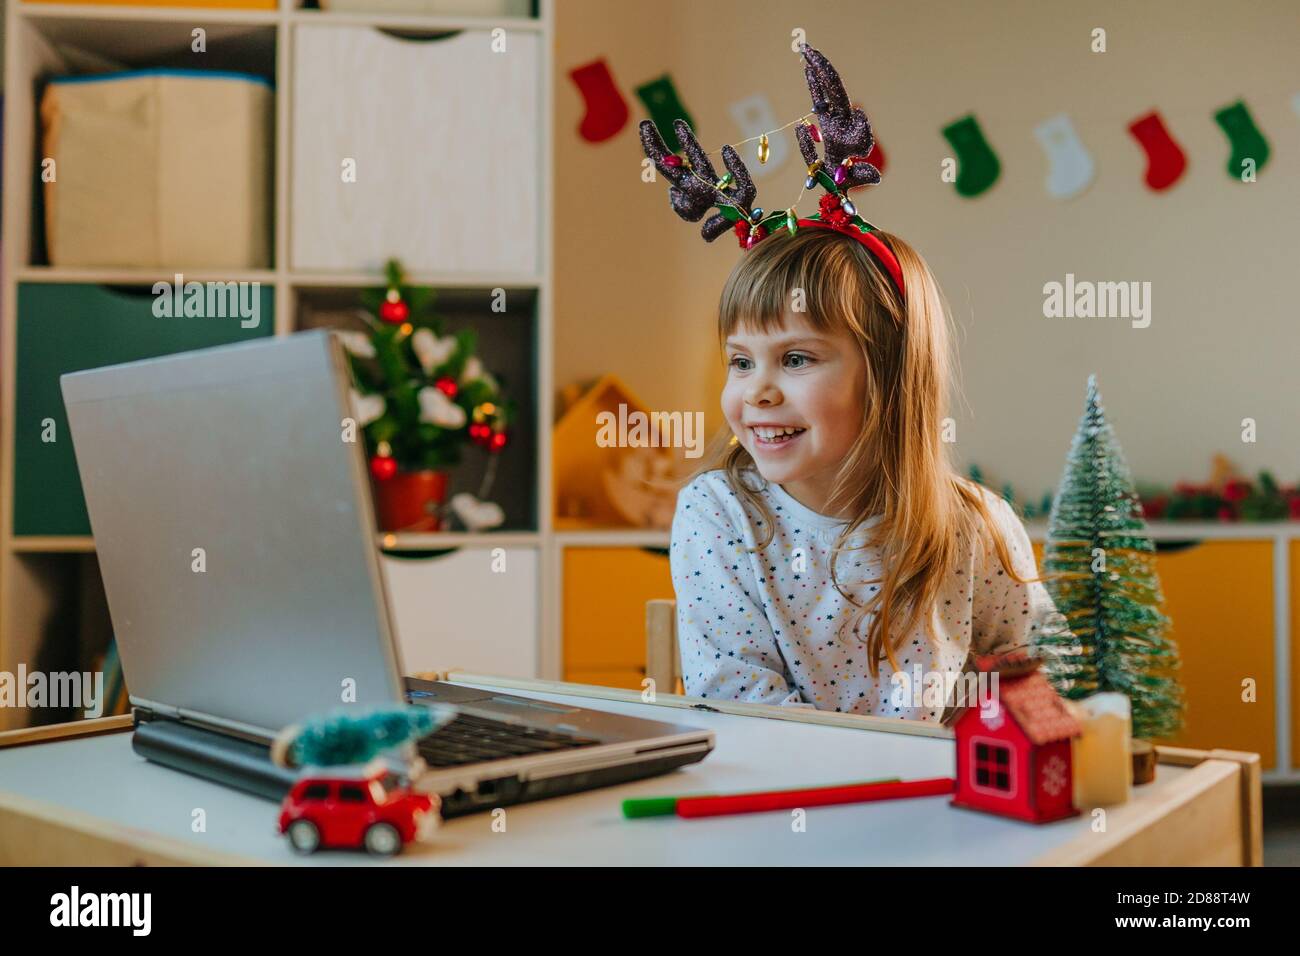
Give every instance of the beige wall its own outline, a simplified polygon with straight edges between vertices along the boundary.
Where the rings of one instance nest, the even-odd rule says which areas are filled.
[[[1208,475],[1210,455],[1223,450],[1249,472],[1271,466],[1284,483],[1300,479],[1297,361],[1300,321],[1293,280],[1300,268],[1300,122],[1290,100],[1299,91],[1300,3],[1143,2],[1074,4],[1031,2],[610,2],[559,0],[555,140],[557,382],[616,371],[655,409],[705,409],[715,426],[720,369],[713,328],[718,292],[740,252],[730,235],[710,245],[670,212],[664,183],[641,184],[636,124],[644,115],[634,87],[667,71],[672,75],[707,149],[741,138],[729,115],[730,102],[765,92],[782,124],[810,108],[797,55],[788,52],[791,30],[797,27],[836,64],[852,97],[867,109],[889,161],[884,184],[854,193],[864,216],[911,241],[928,258],[951,302],[959,332],[964,398],[955,402],[958,463],[979,462],[989,477],[1035,496],[1055,485],[1080,412],[1087,373],[1098,373],[1104,401],[1139,479],[1165,481]],[[1044,319],[1042,286],[1069,273],[1083,280],[1152,282],[1152,325],[1142,330],[1121,319]],[[939,177],[940,161],[951,153],[940,128],[973,110],[1003,161],[1002,179],[985,196],[963,201]],[[1094,184],[1072,201],[1053,200],[1045,191],[1046,160],[1033,135],[1034,125],[1064,110],[1097,162]],[[626,127],[609,141],[588,145],[575,132],[584,108],[567,71],[604,55],[633,113]],[[1126,124],[1157,107],[1189,156],[1189,170],[1170,192],[1153,194],[1143,184],[1144,159]],[[1243,96],[1274,151],[1256,184],[1240,184],[1227,177],[1228,144],[1212,113]],[[794,150],[783,172],[759,181],[759,205],[784,206],[797,195],[802,169]],[[1090,30],[1107,29],[1108,53],[1089,52]],[[1258,420],[1258,444],[1240,442],[1241,419]],[[811,193],[800,207],[805,216],[817,208]]]

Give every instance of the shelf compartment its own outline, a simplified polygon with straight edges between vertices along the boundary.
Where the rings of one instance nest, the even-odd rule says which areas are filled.
[[[239,317],[156,317],[153,313],[154,295],[148,286],[127,291],[90,285],[20,284],[18,291],[15,416],[13,439],[14,483],[14,535],[87,535],[91,533],[59,381],[65,373],[271,335],[274,325],[273,289],[263,286],[253,289],[259,310],[257,327],[244,328]],[[54,441],[42,440],[48,423]]]
[[[15,674],[19,666],[44,673],[101,671],[114,636],[97,559],[93,554],[24,554],[11,556],[13,594],[17,596],[5,610],[6,624],[12,637],[0,658],[0,669]],[[42,725],[84,718],[86,709],[18,708],[8,715],[10,726]],[[103,691],[106,699],[112,690],[120,690],[120,668],[104,675]],[[118,693],[103,701],[103,715],[109,715],[122,696]]]
[[[276,76],[277,24],[273,14],[244,13],[245,17],[268,16],[264,24],[218,20],[202,23],[208,48],[201,53],[192,50],[195,12],[182,10],[183,18],[157,20],[123,16],[138,12],[127,8],[60,7],[50,3],[48,12],[81,11],[81,16],[44,15],[47,9],[39,7],[11,20],[10,76],[18,78],[13,87],[31,92],[9,97],[6,103],[7,161],[6,201],[13,213],[7,241],[19,269],[48,266],[40,163],[44,158],[42,126],[37,108],[52,77],[85,77],[128,70],[159,68],[249,74],[273,84]],[[268,118],[266,133],[269,170],[274,169],[274,143]],[[171,262],[167,265],[191,266],[200,264]],[[71,170],[59,169],[66,182]]]
[[[442,320],[444,335],[468,328],[477,332],[477,355],[516,404],[516,417],[506,447],[496,455],[496,475],[485,499],[501,505],[505,515],[503,524],[485,533],[537,531],[540,505],[536,484],[538,445],[538,297],[534,289],[503,288],[505,312],[492,312],[495,295],[492,289],[436,289],[431,311]],[[327,328],[363,332],[368,328],[356,312],[360,307],[357,288],[310,287],[297,289],[297,329]],[[477,497],[490,462],[489,454],[478,446],[466,445],[461,463],[451,467],[448,496],[467,491]]]

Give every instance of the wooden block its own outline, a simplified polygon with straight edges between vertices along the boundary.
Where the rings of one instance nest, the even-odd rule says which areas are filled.
[[[1154,780],[1156,769],[1156,756],[1154,747],[1146,741],[1135,739],[1130,743],[1130,749],[1133,768],[1133,782],[1135,786],[1149,783]]]

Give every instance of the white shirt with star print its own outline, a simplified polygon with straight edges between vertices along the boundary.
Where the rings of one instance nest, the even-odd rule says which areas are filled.
[[[763,517],[733,491],[723,470],[703,473],[679,493],[671,535],[670,562],[677,603],[677,629],[683,679],[687,695],[716,700],[757,702],[937,722],[946,710],[930,695],[919,704],[911,687],[916,677],[937,671],[963,671],[970,653],[997,653],[1029,645],[1039,627],[1063,623],[1042,582],[1019,584],[1004,572],[994,550],[977,556],[968,548],[962,566],[953,568],[937,602],[934,625],[937,641],[929,640],[921,621],[896,652],[901,671],[910,678],[906,699],[899,700],[888,659],[881,660],[878,680],[871,678],[865,641],[846,627],[843,637],[836,634],[855,607],[832,585],[828,560],[843,521],[816,513],[791,497],[782,487],[748,472],[776,521],[772,542],[760,552],[747,552],[762,537]],[[1021,578],[1038,577],[1030,539],[1020,519],[1006,501],[982,487],[991,516],[999,525]],[[863,582],[882,576],[877,548],[840,553],[837,567],[840,582],[863,601],[880,586]],[[857,634],[866,634],[866,618]]]

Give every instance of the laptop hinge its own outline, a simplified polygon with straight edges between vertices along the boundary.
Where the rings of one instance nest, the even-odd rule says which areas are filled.
[[[162,717],[179,720],[181,715],[179,708],[151,701],[137,700],[133,699],[131,702],[136,712],[140,714],[143,719],[149,719],[153,717]]]

